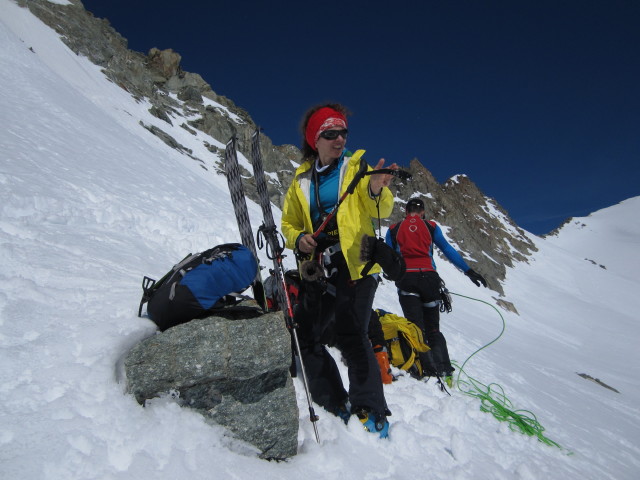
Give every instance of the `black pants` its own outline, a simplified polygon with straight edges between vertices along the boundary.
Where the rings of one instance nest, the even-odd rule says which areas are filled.
[[[327,293],[318,296],[316,301],[312,301],[315,286],[303,284],[300,301],[295,312],[302,357],[307,374],[311,396],[316,403],[333,412],[349,400],[353,408],[364,408],[376,414],[384,414],[386,407],[379,367],[368,336],[368,327],[377,281],[374,277],[368,276],[354,282],[350,280],[349,270],[343,258],[338,261],[338,271],[335,279],[331,279],[331,285],[335,287],[335,296]],[[348,367],[349,391],[345,391],[336,363],[323,344],[335,345],[340,351]]]
[[[434,271],[426,271],[422,272],[407,272],[397,285],[400,290],[399,299],[404,316],[420,327],[423,332],[425,340],[431,349],[430,356],[421,354],[421,362],[427,376],[436,374],[442,376],[451,375],[454,369],[451,365],[446,340],[439,327],[439,303],[432,306],[427,305],[440,299],[439,291],[441,282],[439,275]]]
[[[386,341],[384,337],[384,332],[381,324],[379,315],[373,310],[372,310],[369,324],[368,333],[369,338],[373,346],[379,346],[386,347]]]

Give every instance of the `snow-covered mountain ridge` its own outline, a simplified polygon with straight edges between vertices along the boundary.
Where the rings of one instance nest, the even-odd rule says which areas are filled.
[[[636,198],[577,220],[576,228],[564,226],[555,238],[532,238],[538,251],[505,271],[504,296],[515,303],[520,315],[502,311],[507,327],[501,339],[471,359],[464,371],[484,383],[499,382],[515,407],[532,411],[561,450],[514,431],[480,409],[479,402],[456,389],[450,398],[429,384],[404,377],[384,388],[392,414],[390,440],[386,443],[366,433],[353,421],[347,425],[318,408],[321,443],[316,445],[300,384],[296,383],[300,413],[299,454],[286,463],[259,461],[248,446],[237,443],[224,430],[164,398],[142,408],[124,390],[120,360],[133,345],[156,331],[152,322],[137,317],[142,275],[159,276],[185,254],[239,238],[224,176],[211,174],[217,162],[205,143],[223,149],[222,141],[198,130],[174,129],[174,138],[204,164],[174,149],[139,125],[165,127],[166,123],[148,111],[153,105],[105,79],[101,69],[63,44],[57,34],[11,0],[0,0],[0,119],[0,261],[0,477],[5,478],[43,479],[136,478],[296,478],[489,479],[636,479],[640,471],[638,440],[640,417],[638,283],[635,277],[639,235]],[[441,320],[452,356],[460,365],[469,355],[498,336],[503,323],[493,309],[472,300],[454,296],[454,311]],[[477,288],[445,261],[439,261],[439,269],[451,291],[495,304],[491,291]],[[376,293],[375,306],[400,313],[394,286],[385,282]],[[249,201],[249,212],[255,230],[260,222],[260,207]],[[579,375],[583,373],[616,389],[619,394]]]
[[[221,144],[225,144],[233,135],[238,136],[238,148],[248,155],[251,134],[257,129],[249,114],[230,100],[214,92],[209,84],[198,74],[182,71],[180,53],[169,50],[152,49],[146,54],[129,50],[125,39],[109,25],[108,20],[95,18],[83,8],[81,2],[50,2],[46,0],[18,1],[56,31],[71,50],[100,66],[106,77],[144,104],[154,118],[153,122],[140,119],[138,128],[145,128],[172,148],[214,174],[222,174],[220,160]],[[496,200],[486,197],[468,177],[460,175],[440,185],[420,161],[413,159],[408,168],[415,178],[407,183],[395,182],[392,187],[398,205],[390,219],[381,219],[385,226],[402,218],[404,204],[409,197],[420,195],[427,200],[429,216],[446,227],[449,238],[465,253],[470,264],[488,278],[490,288],[502,295],[506,268],[526,260],[536,248],[532,236],[518,227]],[[299,150],[292,145],[274,146],[268,137],[269,125],[262,125],[265,134],[261,143],[265,167],[268,172],[270,194],[275,205],[282,206],[284,193],[292,179],[296,163],[300,158]],[[249,168],[244,178],[247,195],[257,201],[257,191]],[[200,131],[217,140],[212,142],[197,136]]]

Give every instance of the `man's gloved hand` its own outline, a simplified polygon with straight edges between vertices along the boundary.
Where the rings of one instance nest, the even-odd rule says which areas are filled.
[[[391,247],[385,243],[383,239],[370,236],[365,234],[362,238],[361,243],[360,261],[367,262],[361,273],[363,276],[367,275],[373,264],[378,263],[383,270],[385,277],[393,281],[397,281],[405,274],[406,268],[405,262],[401,255]]]
[[[484,287],[487,287],[487,283],[484,277],[472,269],[467,270],[464,274],[469,277],[471,281],[479,287],[481,283]]]

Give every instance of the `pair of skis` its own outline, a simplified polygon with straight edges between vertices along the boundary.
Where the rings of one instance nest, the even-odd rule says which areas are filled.
[[[273,270],[276,278],[278,303],[284,314],[285,323],[292,336],[295,352],[300,362],[303,383],[307,399],[309,411],[309,418],[313,425],[316,440],[319,444],[319,436],[316,423],[318,419],[313,407],[297,334],[297,326],[294,321],[291,300],[287,292],[283,262],[284,240],[282,236],[278,231],[274,221],[264,171],[259,140],[260,132],[257,128],[251,139],[251,159],[259,200],[263,215],[263,224],[259,227],[257,239],[260,248],[266,246],[266,256],[273,261]],[[240,174],[237,156],[237,137],[232,137],[227,144],[225,151],[225,167],[227,179],[235,215],[237,220],[242,242],[254,255],[258,260],[256,246],[246,204],[246,200]],[[252,287],[255,300],[259,303],[263,311],[267,310],[265,293],[259,268],[256,279]]]

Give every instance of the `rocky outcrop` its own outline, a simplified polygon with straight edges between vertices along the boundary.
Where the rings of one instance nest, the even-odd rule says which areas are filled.
[[[151,70],[155,70],[162,78],[169,79],[177,75],[181,72],[180,63],[182,57],[171,49],[163,50],[162,51],[156,48],[151,48],[148,54],[147,61],[148,66]]]
[[[516,225],[505,210],[493,199],[485,196],[475,184],[465,175],[458,175],[446,181],[443,185],[439,184],[433,176],[416,158],[410,164],[409,169],[413,176],[411,180],[405,183],[396,182],[392,188],[400,201],[388,223],[394,223],[404,217],[404,204],[409,197],[421,197],[425,203],[427,217],[436,221],[445,229],[445,233],[458,249],[468,255],[467,263],[486,277],[490,288],[503,295],[502,283],[506,275],[506,267],[512,267],[515,262],[526,262],[529,255],[538,249],[523,230]]]
[[[235,307],[215,316],[178,325],[142,341],[127,354],[124,362],[128,389],[142,405],[147,400],[161,396],[172,396],[180,405],[200,412],[207,420],[226,427],[238,438],[256,446],[260,451],[260,457],[268,459],[285,459],[297,454],[298,413],[295,392],[289,370],[291,359],[291,343],[281,312],[261,315],[257,308]]]
[[[85,56],[92,62],[102,67],[105,76],[138,99],[145,99],[150,102],[153,115],[170,123],[171,116],[190,117],[185,127],[202,131],[225,144],[233,135],[238,138],[238,148],[245,156],[249,156],[252,135],[257,127],[248,113],[227,98],[214,92],[209,84],[198,74],[182,71],[180,54],[170,49],[164,50],[153,48],[146,54],[129,50],[127,40],[112,28],[108,20],[95,18],[90,12],[86,11],[79,0],[71,0],[71,4],[63,5],[43,0],[16,0],[18,4],[28,9],[57,32],[68,47],[77,54]],[[268,178],[268,190],[275,204],[281,206],[283,189],[290,183],[292,172],[289,153],[273,146],[271,140],[263,135],[261,139],[261,151],[266,170],[277,173],[277,179]],[[257,193],[251,179],[244,179],[248,184],[246,189],[249,196],[257,201]],[[148,130],[172,146],[167,140],[171,134],[148,128]]]

